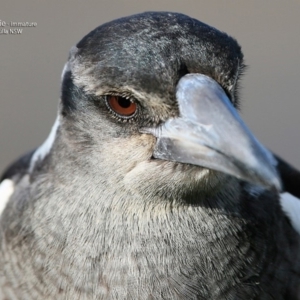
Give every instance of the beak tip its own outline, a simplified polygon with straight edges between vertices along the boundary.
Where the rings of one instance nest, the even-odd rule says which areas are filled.
[[[272,170],[271,174],[268,175],[270,176],[262,176],[261,179],[260,184],[262,184],[266,188],[270,190],[276,190],[279,194],[282,190],[282,183],[280,178],[276,170]]]

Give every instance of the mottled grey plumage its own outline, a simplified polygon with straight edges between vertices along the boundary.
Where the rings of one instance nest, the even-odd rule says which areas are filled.
[[[156,136],[141,132],[141,128],[155,127],[180,114],[176,97],[176,89],[179,79],[189,73],[205,74],[218,82],[234,105],[238,106],[237,81],[243,69],[243,55],[236,41],[224,33],[182,14],[152,12],[120,19],[98,27],[71,49],[69,60],[63,75],[61,100],[59,108],[59,123],[50,153],[42,157],[29,153],[21,168],[16,166],[4,175],[15,181],[15,190],[0,218],[0,299],[248,299],[300,299],[300,251],[299,236],[281,210],[278,192],[273,188],[260,189],[259,193],[249,192],[257,187],[252,183],[247,183],[235,177],[194,165],[156,159],[152,157],[156,141]],[[128,120],[119,117],[107,107],[105,95],[115,94],[128,97],[139,104],[137,116]]]

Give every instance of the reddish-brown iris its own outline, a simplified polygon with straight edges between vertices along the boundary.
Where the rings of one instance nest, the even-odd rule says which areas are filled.
[[[130,100],[120,96],[110,95],[111,96],[107,96],[107,102],[111,109],[118,115],[127,117],[131,116],[136,112],[137,108],[137,107],[136,103],[131,102]]]

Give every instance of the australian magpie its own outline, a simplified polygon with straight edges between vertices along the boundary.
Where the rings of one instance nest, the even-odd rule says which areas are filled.
[[[4,172],[0,189],[0,299],[262,299],[300,299],[300,222],[299,218],[300,206],[298,200],[300,179],[299,172],[266,149],[251,133],[238,114],[238,85],[244,66],[242,50],[235,39],[206,24],[182,14],[163,12],[148,12],[119,19],[97,27],[72,48],[62,74],[61,97],[56,121],[47,140],[43,144],[20,159]],[[289,192],[294,195],[282,196],[282,192]]]

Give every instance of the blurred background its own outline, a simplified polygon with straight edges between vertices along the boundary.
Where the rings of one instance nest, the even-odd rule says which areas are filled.
[[[36,22],[37,26],[33,28],[25,27],[20,35],[4,34],[3,29],[10,30],[8,26],[0,28],[0,173],[12,161],[25,152],[41,144],[47,136],[55,119],[60,90],[60,76],[71,46],[75,44],[87,33],[102,23],[124,16],[146,11],[171,11],[184,13],[226,32],[238,40],[242,47],[248,68],[242,82],[241,99],[242,118],[262,143],[300,169],[300,15],[300,1],[289,1],[259,0],[247,1],[187,0],[183,1],[155,0],[98,1],[94,0],[51,1],[29,0],[25,1],[1,0],[0,22]]]

